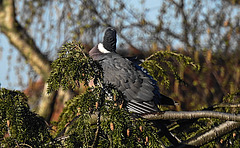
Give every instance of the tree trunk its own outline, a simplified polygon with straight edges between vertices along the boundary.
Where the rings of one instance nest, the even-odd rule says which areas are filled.
[[[5,34],[11,43],[11,44],[15,46],[26,60],[31,66],[35,72],[41,76],[44,80],[47,80],[51,70],[51,64],[47,57],[41,53],[39,49],[36,45],[34,40],[30,37],[26,31],[19,23],[16,19],[14,0],[2,0],[0,6],[0,26],[1,32]]]
[[[16,19],[14,0],[3,0],[1,1],[0,2],[0,31],[6,35],[12,45],[14,45],[16,48],[30,65],[36,73],[42,77],[45,82],[46,82],[51,71],[51,63],[45,55],[41,53],[40,49],[37,47],[35,42],[33,39],[21,25]],[[39,109],[37,112],[40,116],[44,117],[49,122],[53,111],[53,105],[55,101],[57,94],[57,92],[53,92],[52,94],[48,94],[46,93],[47,83],[45,83],[45,89],[43,90],[43,94],[40,101]]]

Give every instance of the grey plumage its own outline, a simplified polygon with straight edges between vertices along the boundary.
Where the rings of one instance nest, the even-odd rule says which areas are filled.
[[[150,76],[144,72],[131,61],[128,59],[123,57],[116,53],[116,49],[112,48],[109,50],[104,45],[107,41],[106,38],[109,37],[112,39],[109,41],[116,41],[113,36],[104,36],[103,45],[104,49],[112,52],[99,52],[104,50],[98,48],[102,48],[101,44],[99,44],[92,49],[89,53],[91,57],[95,60],[99,61],[103,69],[104,75],[104,83],[110,83],[116,86],[124,95],[127,102],[127,109],[131,112],[140,114],[147,113],[158,112],[159,110],[157,106],[159,104],[163,104],[174,105],[174,101],[167,97],[160,94],[158,88],[155,83],[151,76]],[[111,34],[111,31],[113,31],[112,33],[114,36],[114,29],[109,30],[109,27],[106,32],[109,32],[106,34]],[[114,42],[110,44],[115,45]]]

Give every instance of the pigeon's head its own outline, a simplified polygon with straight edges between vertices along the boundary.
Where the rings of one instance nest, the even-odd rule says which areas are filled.
[[[103,39],[103,47],[107,50],[111,52],[115,52],[116,50],[117,37],[116,36],[116,30],[114,28],[110,27],[106,29],[105,32]]]

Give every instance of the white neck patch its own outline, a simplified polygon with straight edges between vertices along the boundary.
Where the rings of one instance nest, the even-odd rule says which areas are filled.
[[[102,43],[99,43],[98,46],[99,51],[102,53],[109,53],[111,52],[106,49],[104,47]]]

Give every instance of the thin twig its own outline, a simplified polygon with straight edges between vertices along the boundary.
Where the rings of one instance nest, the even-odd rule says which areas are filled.
[[[21,146],[32,148],[33,147],[29,145],[24,143],[22,143],[20,144],[18,145]]]
[[[92,145],[93,148],[97,147],[99,137],[100,125],[100,120],[101,114],[102,113],[98,112],[97,126],[97,131],[96,129],[94,141]]]
[[[240,104],[224,104],[226,103],[222,104],[214,105],[213,108],[223,108],[227,107],[232,108],[239,108],[240,106]]]

